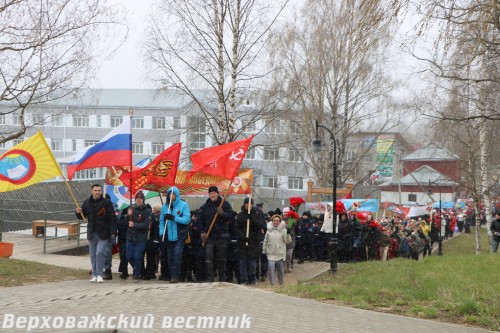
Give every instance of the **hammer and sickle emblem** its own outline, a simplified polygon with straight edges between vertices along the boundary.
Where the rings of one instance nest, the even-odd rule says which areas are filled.
[[[244,149],[240,147],[237,151],[234,151],[232,152],[230,157],[228,158],[231,160],[242,160],[245,154]]]

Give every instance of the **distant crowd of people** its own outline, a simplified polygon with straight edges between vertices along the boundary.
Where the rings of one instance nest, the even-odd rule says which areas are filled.
[[[243,284],[256,284],[269,278],[270,285],[283,284],[283,275],[292,271],[295,262],[301,264],[306,261],[320,261],[348,263],[371,260],[386,260],[396,257],[417,259],[421,256],[432,255],[433,244],[441,237],[445,238],[452,237],[457,223],[459,231],[470,231],[470,220],[457,218],[452,214],[434,211],[429,215],[411,218],[374,219],[370,214],[364,219],[359,219],[355,211],[338,213],[338,225],[334,221],[333,207],[328,204],[325,214],[313,215],[307,210],[300,215],[291,207],[263,212],[263,202],[255,205],[253,200],[247,197],[237,213],[228,202],[222,199],[216,186],[208,188],[208,200],[198,209],[190,210],[189,205],[182,199],[178,188],[172,187],[167,191],[165,204],[146,205],[143,191],[135,194],[135,204],[116,215],[111,201],[103,196],[101,185],[93,184],[91,196],[76,211],[77,217],[87,221],[87,235],[92,268],[92,277],[90,281],[99,283],[112,278],[111,269],[112,247],[119,248],[120,264],[118,270],[122,279],[145,280],[158,279],[175,283],[187,281],[204,282],[222,281]],[[497,250],[500,239],[500,217],[497,212],[492,228]],[[445,233],[441,235],[441,221],[445,222]]]

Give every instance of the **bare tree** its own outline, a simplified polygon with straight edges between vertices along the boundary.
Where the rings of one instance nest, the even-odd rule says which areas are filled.
[[[0,130],[0,143],[21,137],[32,124],[26,121],[26,110],[48,102],[54,101],[67,95],[86,84],[92,78],[95,55],[111,55],[114,50],[127,35],[127,27],[123,25],[119,9],[107,5],[105,0],[80,1],[76,0],[7,0],[0,3],[0,102],[2,107],[0,112],[4,125],[7,116],[16,118],[15,126],[2,126]],[[100,44],[100,38],[110,38],[103,48]]]
[[[191,97],[207,120],[211,135],[218,144],[234,141],[239,133],[235,126],[236,118],[235,110],[242,100],[247,90],[262,87],[262,80],[267,74],[265,62],[261,60],[263,48],[268,38],[269,31],[289,1],[283,0],[271,5],[268,1],[250,0],[165,0],[159,2],[159,6],[152,15],[145,45],[145,59],[150,68],[151,77],[160,87],[179,89]],[[269,112],[269,108],[261,107],[250,120],[254,122]],[[262,97],[261,90],[258,95],[258,99]]]
[[[391,41],[390,35],[391,25],[398,7],[397,3],[373,0],[359,1],[340,1],[321,0],[305,2],[294,20],[274,36],[272,43],[273,51],[273,64],[278,70],[275,79],[288,94],[289,102],[295,104],[296,112],[291,112],[288,116],[291,120],[303,125],[301,131],[296,137],[303,146],[308,146],[315,135],[313,125],[315,119],[332,131],[336,140],[337,159],[339,166],[338,175],[342,183],[349,174],[351,165],[344,164],[348,138],[350,134],[357,130],[363,129],[366,122],[382,115],[390,101],[388,94],[394,87],[394,83],[389,80],[386,68],[386,56],[384,52]],[[320,184],[324,186],[331,184],[333,148],[328,153],[317,157],[309,156]],[[390,129],[393,123],[385,122],[378,130],[382,131]],[[323,130],[320,134],[324,142],[329,142],[330,136]],[[391,120],[395,118],[385,117]]]
[[[500,48],[499,39],[500,25],[498,19],[500,15],[500,7],[497,1],[466,1],[446,0],[423,2],[416,7],[417,11],[424,16],[419,25],[422,34],[431,27],[436,26],[440,27],[435,40],[433,52],[431,57],[416,57],[428,64],[427,71],[436,78],[436,87],[444,93],[450,93],[450,87],[456,87],[458,83],[464,83],[467,89],[462,91],[468,104],[467,113],[448,112],[451,110],[434,108],[424,114],[435,119],[448,120],[459,122],[467,122],[474,125],[479,133],[478,140],[479,156],[470,155],[468,161],[474,156],[476,162],[468,165],[478,164],[475,172],[471,169],[468,187],[471,191],[479,208],[479,201],[484,201],[486,213],[488,230],[491,222],[491,200],[489,192],[492,182],[489,171],[490,167],[491,145],[488,144],[488,132],[492,122],[500,120],[500,115],[496,96],[500,87],[499,73],[496,69],[500,59]],[[481,254],[479,224],[476,230],[476,253]]]

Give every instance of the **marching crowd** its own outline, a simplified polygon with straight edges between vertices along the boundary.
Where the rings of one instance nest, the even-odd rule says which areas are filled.
[[[93,184],[91,196],[76,210],[77,218],[87,220],[87,235],[92,268],[91,282],[101,282],[111,278],[111,250],[114,246],[119,249],[120,257],[119,273],[122,279],[146,280],[157,279],[175,283],[187,281],[204,282],[222,281],[243,284],[255,284],[268,278],[271,285],[283,283],[283,275],[293,270],[294,262],[301,264],[305,261],[333,261],[348,263],[370,260],[386,260],[396,257],[412,258],[418,260],[419,256],[431,255],[434,242],[438,241],[442,220],[447,229],[443,237],[452,237],[457,221],[454,215],[435,212],[413,219],[375,219],[370,215],[361,220],[354,211],[338,213],[338,224],[334,222],[334,207],[327,205],[326,213],[314,216],[307,210],[299,216],[292,206],[264,213],[262,203],[255,205],[252,198],[246,198],[238,213],[220,195],[217,187],[211,186],[208,191],[208,199],[199,209],[191,210],[176,187],[171,187],[166,194],[166,203],[151,206],[145,203],[145,196],[140,190],[135,196],[135,204],[116,216],[111,201],[103,197],[101,185]],[[497,250],[500,239],[500,212],[496,212],[496,219],[491,226]]]

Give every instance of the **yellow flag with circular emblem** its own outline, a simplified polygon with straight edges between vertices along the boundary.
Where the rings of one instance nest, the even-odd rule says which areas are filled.
[[[0,156],[0,192],[6,192],[20,189],[58,176],[62,176],[61,171],[41,132],[37,132],[36,134],[17,145]]]

